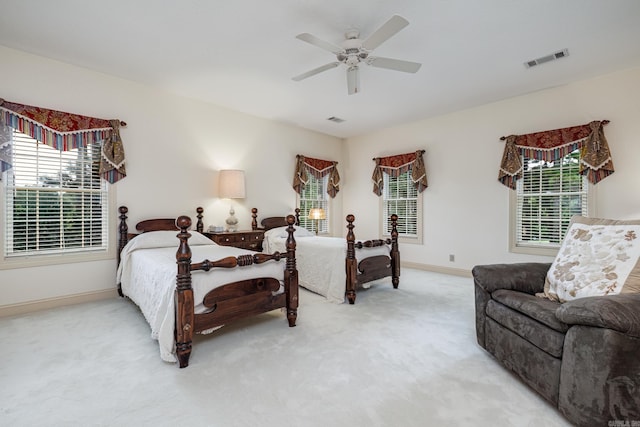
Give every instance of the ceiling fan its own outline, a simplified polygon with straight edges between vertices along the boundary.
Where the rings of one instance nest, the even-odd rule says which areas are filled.
[[[409,22],[401,16],[394,15],[386,22],[364,40],[360,39],[360,35],[358,29],[350,29],[345,34],[345,39],[340,46],[320,39],[308,33],[299,34],[296,38],[331,52],[336,56],[337,61],[326,64],[292,78],[295,81],[299,81],[344,64],[347,66],[347,83],[349,95],[360,92],[359,77],[359,66],[364,63],[371,66],[410,73],[416,73],[421,67],[420,63],[382,57],[370,56],[373,50],[407,26]]]

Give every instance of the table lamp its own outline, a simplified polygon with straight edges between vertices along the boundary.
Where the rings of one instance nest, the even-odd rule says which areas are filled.
[[[318,235],[319,227],[319,220],[323,220],[326,219],[326,215],[324,209],[320,208],[314,208],[310,209],[308,218],[314,220],[315,220],[315,234]]]
[[[220,170],[219,175],[219,197],[231,199],[241,199],[245,198],[245,174],[243,170]],[[237,231],[237,227],[238,221],[234,214],[233,204],[231,204],[229,216],[226,220],[227,227],[227,231],[233,232]]]

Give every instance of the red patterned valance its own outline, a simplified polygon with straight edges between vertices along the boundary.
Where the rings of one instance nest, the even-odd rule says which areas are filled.
[[[393,177],[397,177],[411,169],[412,173],[412,181],[419,193],[423,191],[428,187],[426,174],[426,170],[423,159],[424,150],[419,150],[415,152],[385,157],[378,157],[373,159],[376,163],[372,177],[373,183],[373,192],[378,196],[382,195],[383,189],[383,172]]]
[[[293,182],[293,188],[299,195],[308,181],[308,173],[316,178],[320,179],[330,173],[327,192],[333,199],[339,190],[339,185],[340,177],[337,168],[338,162],[312,158],[301,155],[296,155],[296,164]]]
[[[312,173],[316,173],[320,176],[323,176],[327,174],[329,169],[333,167],[336,162],[325,160],[312,158],[308,157],[304,157],[304,162],[310,169]]]
[[[522,156],[552,162],[560,159],[574,151],[580,148],[580,173],[586,176],[594,185],[614,172],[612,160],[610,152],[603,128],[610,121],[604,120],[602,121],[593,121],[588,124],[522,135],[511,135],[503,138],[506,142],[501,163],[498,180],[503,184],[513,189],[516,189],[516,181],[522,177]]]
[[[119,134],[119,128],[122,123],[118,120],[107,120],[6,101],[0,98],[0,163],[3,171],[11,169],[11,133],[7,128],[14,129],[31,137],[57,150],[66,151],[97,142],[103,141],[101,165],[100,172],[103,178],[113,183],[127,175],[124,165],[124,151]]]

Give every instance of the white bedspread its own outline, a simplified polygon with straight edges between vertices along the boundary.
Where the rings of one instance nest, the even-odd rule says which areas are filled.
[[[139,235],[127,244],[121,254],[121,262],[118,269],[117,280],[121,284],[123,293],[138,305],[151,328],[151,336],[159,342],[161,359],[170,362],[176,362],[174,337],[175,319],[174,296],[177,275],[176,252],[179,242],[174,231],[159,231]],[[194,295],[195,313],[201,313],[207,310],[202,303],[204,297],[210,290],[222,285],[244,279],[263,277],[274,277],[283,282],[284,277],[285,261],[281,260],[239,268],[219,268],[209,272],[199,271],[192,272],[192,284]],[[227,257],[255,253],[247,250],[217,245],[203,235],[192,231],[189,243],[192,253],[192,262],[197,263],[208,259],[212,261]]]
[[[345,260],[346,256],[346,238],[316,236],[307,232],[303,229],[297,228],[294,237],[296,241],[296,259],[299,278],[299,285],[309,290],[324,296],[332,303],[341,303],[345,302],[346,282]],[[263,244],[265,252],[272,253],[276,251],[286,252],[286,238],[280,229],[273,229],[266,232]],[[380,247],[361,249],[356,249],[356,257],[359,261],[368,257],[380,255],[390,256],[390,249],[386,244]],[[371,285],[364,283],[362,287],[367,288]]]

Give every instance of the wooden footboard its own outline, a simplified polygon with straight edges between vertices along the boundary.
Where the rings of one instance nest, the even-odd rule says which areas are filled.
[[[356,292],[358,285],[386,277],[391,277],[393,287],[398,289],[400,272],[400,255],[398,243],[398,237],[397,224],[398,216],[394,214],[390,217],[392,229],[390,238],[371,240],[360,242],[355,242],[355,235],[353,231],[355,218],[353,215],[347,215],[346,219],[348,232],[346,237],[347,243],[346,270],[346,295],[347,299],[350,304],[355,304]],[[360,249],[378,247],[384,245],[390,245],[390,256],[376,256],[365,258],[358,264],[355,249]]]
[[[258,253],[251,255],[242,255],[238,257],[228,257],[215,261],[205,260],[199,263],[191,264],[191,251],[187,242],[190,235],[187,231],[192,224],[188,216],[181,216],[175,221],[180,231],[178,235],[180,243],[176,256],[178,267],[177,282],[175,299],[176,303],[176,353],[181,368],[188,366],[192,343],[193,334],[243,318],[270,311],[282,307],[286,307],[289,327],[295,326],[298,304],[298,278],[295,260],[295,241],[293,237],[295,217],[291,216],[287,218],[288,225],[287,254],[283,255],[279,253],[269,254]],[[249,279],[225,285],[208,293],[205,299],[205,305],[211,309],[208,313],[195,314],[191,276],[192,271],[209,271],[215,268],[233,268],[263,263],[272,260],[278,261],[282,258],[286,258],[286,265],[284,283],[284,293],[277,295],[273,293],[279,289],[279,283],[276,279],[268,278]]]
[[[259,278],[245,280],[219,287],[209,292],[205,297],[203,303],[210,310],[205,313],[195,315],[195,332],[201,332],[241,318],[266,312],[286,306],[285,293],[277,293],[280,289],[280,282],[274,278]]]

